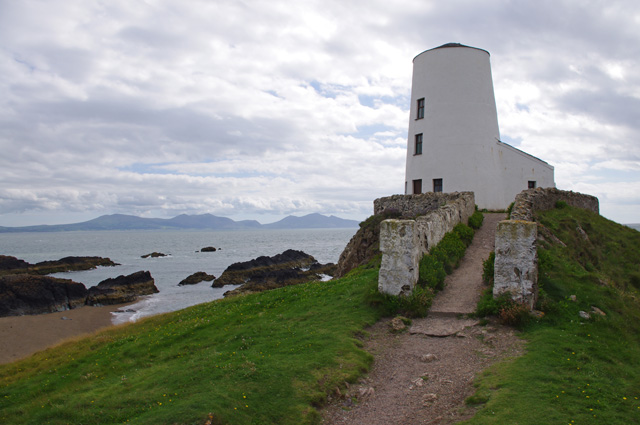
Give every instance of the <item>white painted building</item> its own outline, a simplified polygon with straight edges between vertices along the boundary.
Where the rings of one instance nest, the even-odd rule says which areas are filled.
[[[496,107],[492,79],[489,53],[484,50],[455,43],[450,43],[421,53],[414,58],[405,183],[405,194],[436,192],[474,191],[477,206],[491,210],[505,209],[522,190],[534,187],[554,187],[554,168],[547,163],[524,152],[500,141]]]

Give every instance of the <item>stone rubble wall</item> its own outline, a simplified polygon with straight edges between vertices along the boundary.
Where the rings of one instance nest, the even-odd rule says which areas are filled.
[[[555,208],[556,201],[563,201],[571,206],[591,211],[599,214],[599,202],[597,197],[585,194],[569,191],[564,191],[553,188],[537,188],[523,191],[516,196],[510,219],[515,220],[533,221],[534,211],[542,211]]]
[[[468,220],[475,210],[475,198],[473,192],[463,192],[461,193],[456,193],[457,196],[441,207],[424,215],[417,217],[416,221],[418,229],[419,245],[420,250],[419,253],[420,258],[425,254],[443,238],[445,234],[453,230],[454,226],[460,223],[468,224]]]
[[[554,209],[557,201],[564,201],[569,205],[599,213],[599,200],[594,196],[568,191],[562,191],[555,188],[537,188],[523,191],[516,196],[510,219],[499,222],[496,234],[495,248],[494,281],[493,296],[497,297],[508,292],[513,300],[527,305],[530,309],[534,309],[538,294],[538,263],[536,243],[537,235],[537,224],[534,220],[535,211]]]
[[[382,256],[378,287],[380,292],[392,295],[409,295],[413,290],[418,280],[419,262],[422,257],[459,223],[466,223],[475,210],[475,200],[473,192],[439,194],[429,193],[418,195],[396,195],[374,201],[374,212],[379,213],[392,209],[401,212],[403,216],[418,216],[414,219],[392,219],[383,221],[380,226],[380,249]],[[414,214],[420,211],[427,211],[422,214]]]
[[[427,193],[411,195],[394,195],[374,200],[374,214],[379,214],[388,211],[399,212],[403,217],[412,219],[416,217],[424,215],[460,198],[461,197],[474,197],[473,192],[463,192],[441,193],[427,192]]]

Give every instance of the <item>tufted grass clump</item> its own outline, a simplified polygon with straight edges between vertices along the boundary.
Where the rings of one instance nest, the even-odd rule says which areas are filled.
[[[515,204],[515,202],[511,202],[506,211],[506,215],[507,219],[510,219],[513,208]]]
[[[458,238],[465,244],[465,248],[471,245],[475,232],[475,230],[471,226],[460,223],[454,227],[453,232],[457,234]]]
[[[395,296],[386,294],[382,294],[377,291],[371,293],[371,299],[373,303],[381,305],[384,316],[404,315],[410,318],[415,318],[426,317],[436,294],[433,288],[416,285],[412,293],[408,295]]]
[[[463,257],[467,247],[471,244],[473,238],[474,232],[469,226],[463,224],[459,224],[454,227],[453,231],[446,234],[441,241],[426,254],[422,258],[419,265],[419,285],[431,288],[437,291],[443,289],[444,281],[446,275],[451,273],[456,268]]]
[[[479,229],[482,225],[484,219],[484,215],[478,210],[476,210],[471,216],[468,221],[468,225],[473,229],[475,230]]]
[[[464,254],[466,247],[465,243],[461,240],[459,235],[455,232],[451,232],[446,234],[438,244],[430,250],[428,255],[433,256],[436,260],[442,264],[447,274],[451,274],[453,270],[457,267]]]
[[[444,289],[444,282],[447,274],[444,267],[443,263],[434,256],[428,254],[423,256],[419,264],[419,285],[430,288],[437,291]]]
[[[495,251],[492,251],[487,259],[483,261],[483,271],[482,276],[483,282],[487,285],[493,285],[494,278],[495,260]]]

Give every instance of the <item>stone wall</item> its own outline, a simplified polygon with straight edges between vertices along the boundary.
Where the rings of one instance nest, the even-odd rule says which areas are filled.
[[[379,199],[374,202],[374,210],[378,213],[391,209],[401,212],[403,216],[419,216],[414,219],[386,220],[380,224],[380,249],[382,256],[378,287],[380,292],[392,295],[408,295],[413,291],[418,279],[419,262],[423,255],[439,242],[446,233],[450,231],[459,223],[466,223],[475,210],[475,201],[473,192],[437,194],[429,193],[418,195],[398,195]],[[414,213],[427,210],[422,214]]]
[[[599,203],[598,198],[593,196],[570,191],[564,191],[553,188],[537,188],[523,191],[516,196],[510,219],[517,220],[533,221],[534,212],[548,210],[554,208],[557,201],[563,201],[571,206],[599,213]]]
[[[467,224],[469,217],[475,212],[475,198],[473,192],[461,192],[447,195],[453,195],[446,204],[424,215],[417,217],[416,220],[419,243],[419,254],[420,258],[425,254],[443,238],[445,234],[451,231],[459,223],[463,223]]]
[[[473,192],[434,193],[433,191],[428,193],[409,195],[394,195],[377,199],[374,202],[374,214],[379,214],[388,211],[399,212],[403,217],[412,219],[437,209],[464,196],[469,197],[474,197]]]
[[[494,282],[493,295],[497,297],[508,292],[514,301],[525,304],[531,309],[535,308],[538,292],[537,282],[538,274],[536,241],[537,237],[537,224],[534,220],[535,211],[554,209],[557,201],[564,201],[569,205],[599,213],[599,203],[597,198],[593,196],[569,191],[563,191],[553,188],[537,188],[523,191],[516,196],[510,219],[502,221],[498,224],[495,245]]]
[[[380,225],[380,248],[382,255],[378,286],[380,292],[393,295],[410,295],[418,279],[419,263],[420,259],[419,238],[415,220],[404,220],[390,219],[383,221]]]
[[[533,222],[517,220],[505,220],[498,223],[495,246],[494,281],[493,293],[494,297],[508,292],[512,300],[527,305],[530,309],[534,308],[537,300],[538,288],[537,279],[538,275],[536,242],[537,236],[537,224]]]

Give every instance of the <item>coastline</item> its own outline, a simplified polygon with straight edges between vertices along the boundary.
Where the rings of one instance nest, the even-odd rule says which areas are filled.
[[[0,317],[0,364],[10,363],[31,355],[69,339],[91,334],[99,330],[113,326],[111,313],[128,304],[119,304],[99,307],[86,306],[66,311],[36,315],[31,315]]]

